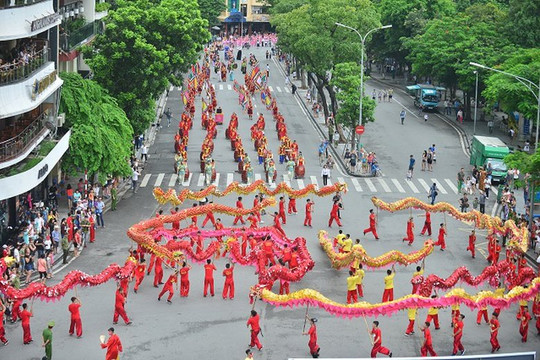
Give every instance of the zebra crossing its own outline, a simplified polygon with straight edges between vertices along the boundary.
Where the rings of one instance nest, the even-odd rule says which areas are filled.
[[[346,183],[349,191],[353,191],[363,193],[386,194],[390,193],[407,194],[413,194],[428,193],[430,188],[430,184],[436,183],[439,194],[458,194],[457,187],[451,179],[443,179],[441,180],[434,178],[425,179],[421,178],[414,178],[411,180],[392,178],[374,177],[376,178],[351,178],[337,177],[334,179],[328,179],[327,185],[331,185],[336,182]],[[173,174],[160,173],[158,174],[145,174],[142,179],[139,186],[141,188],[150,187],[176,187],[180,186],[177,175]],[[323,187],[322,180],[315,176],[307,176],[303,179],[290,179],[288,174],[281,174],[276,181],[283,182],[295,189],[303,189],[309,184],[313,184],[317,188]],[[231,172],[226,174],[216,173],[215,181],[211,184],[223,189],[235,181],[241,182],[240,174]],[[204,174],[200,173],[194,174],[190,173],[189,178],[181,182],[183,187],[195,186],[200,189],[205,186],[204,180]],[[262,173],[254,173],[254,180],[265,180],[266,176]],[[275,188],[277,184],[273,183],[269,187]]]

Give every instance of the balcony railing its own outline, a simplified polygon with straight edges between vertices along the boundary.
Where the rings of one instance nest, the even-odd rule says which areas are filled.
[[[32,54],[26,62],[22,59],[15,63],[0,65],[0,86],[5,85],[19,81],[27,78],[35,71],[45,64],[48,60],[48,54],[49,52],[47,48],[43,48],[42,50],[38,51],[33,55]]]
[[[8,127],[7,129],[2,130],[3,135],[8,136],[12,135],[12,137],[0,142],[0,162],[4,162],[15,158],[26,151],[28,147],[32,144],[33,140],[42,135],[47,129],[45,125],[48,117],[44,111],[43,113],[23,128],[18,128],[17,125]]]
[[[86,40],[90,38],[95,35],[102,33],[102,25],[100,21],[95,21],[85,25],[77,30],[70,33],[64,33],[60,34],[60,44],[62,51],[69,52],[75,49],[79,46]]]
[[[45,1],[50,1],[48,0],[0,0],[0,9],[26,6]]]

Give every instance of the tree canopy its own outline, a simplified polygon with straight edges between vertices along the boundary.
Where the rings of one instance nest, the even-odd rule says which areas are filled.
[[[489,77],[486,82],[486,88],[483,92],[484,96],[493,103],[499,101],[502,106],[509,111],[517,111],[523,114],[526,118],[536,120],[537,112],[537,100],[532,92],[526,86],[510,76],[498,73],[489,72]],[[496,68],[529,80],[540,86],[540,48],[534,48],[532,49],[524,49],[514,52],[506,61]],[[531,87],[532,91],[538,96],[538,88]]]
[[[210,37],[207,20],[202,19],[196,0],[117,0],[115,8],[107,15],[105,32],[97,37],[91,46],[84,49],[86,61],[93,71],[95,80],[108,90],[111,95],[117,98],[119,104],[127,114],[136,133],[144,131],[153,119],[155,100],[170,82],[177,84],[181,82],[181,74],[189,68],[190,64],[194,63],[203,45]]]
[[[108,175],[119,176],[130,175],[129,158],[131,154],[133,130],[125,113],[118,105],[115,99],[95,81],[84,79],[77,73],[61,73],[60,77],[64,80],[60,105],[60,112],[66,113],[66,125],[71,127],[72,133],[69,146],[69,150],[62,163],[64,170],[71,173],[76,173],[86,169],[91,174],[97,174],[102,182]]]
[[[208,21],[208,25],[211,26],[219,25],[218,17],[226,8],[225,4],[223,0],[198,0],[199,7],[202,19],[206,19]]]

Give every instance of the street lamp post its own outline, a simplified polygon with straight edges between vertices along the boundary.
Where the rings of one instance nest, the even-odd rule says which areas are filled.
[[[382,29],[392,28],[392,25],[387,25],[371,29],[363,37],[357,29],[337,22],[336,21],[335,25],[354,31],[360,38],[361,42],[361,71],[360,78],[361,82],[360,87],[360,94],[359,117],[359,125],[363,124],[362,123],[363,103],[363,87],[364,65],[364,47],[366,38],[373,32]],[[353,133],[351,143],[351,152],[355,147],[355,142],[356,134],[354,133],[355,129],[354,128],[350,130]]]
[[[474,117],[473,134],[476,134],[477,113],[478,101],[478,75],[479,77],[478,71],[475,70],[474,73],[476,75],[475,86],[475,102],[474,113]]]
[[[538,85],[530,80],[514,74],[493,68],[480,64],[474,62],[470,62],[469,64],[480,68],[489,70],[503,74],[514,78],[524,85],[533,95],[537,101],[537,119],[536,123],[535,144],[535,150],[538,150],[539,131],[540,125],[540,78]],[[536,93],[535,88],[538,89],[538,93]]]

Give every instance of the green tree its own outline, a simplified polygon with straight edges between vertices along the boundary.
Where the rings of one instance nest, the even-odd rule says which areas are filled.
[[[455,96],[455,92],[458,87],[465,93],[465,118],[470,119],[470,111],[471,95],[474,91],[475,85],[475,76],[469,62],[477,62],[489,65],[498,63],[513,50],[506,38],[500,36],[500,29],[506,18],[506,13],[494,3],[472,5],[466,12],[460,15],[434,19],[428,22],[424,33],[408,39],[403,38],[403,45],[411,52],[407,58],[412,64],[412,72],[420,77],[427,77],[444,84],[450,89],[451,97]]]
[[[513,42],[520,46],[529,48],[538,47],[540,43],[540,2],[537,0],[509,0],[509,11],[508,22],[506,27],[508,35]]]
[[[359,108],[360,100],[359,96],[360,84],[360,67],[357,63],[351,62],[341,63],[335,65],[332,75],[332,79],[330,85],[334,86],[338,89],[336,95],[339,107],[335,117],[337,122],[342,124],[352,129],[358,124],[359,116]],[[375,102],[367,96],[364,96],[362,104],[363,109],[362,114],[362,125],[374,121],[374,114]]]
[[[118,0],[114,10],[110,11],[106,21],[105,32],[97,37],[91,46],[84,49],[86,61],[93,71],[95,79],[115,97],[128,116],[135,132],[140,134],[153,121],[155,100],[166,88],[170,82],[177,84],[181,81],[180,74],[188,69],[191,63],[195,62],[204,43],[209,40],[208,23],[201,18],[196,0],[138,0],[134,1]]]
[[[62,163],[64,170],[70,173],[77,173],[85,169],[92,175],[97,174],[101,182],[109,175],[118,176],[130,175],[129,158],[131,154],[133,130],[125,113],[118,105],[115,99],[95,81],[83,79],[78,73],[61,73],[60,77],[64,80],[60,105],[60,112],[66,113],[66,124],[73,131],[70,140],[69,150]]]
[[[487,99],[493,103],[499,101],[502,108],[508,111],[517,111],[527,118],[536,121],[537,115],[537,101],[534,95],[527,87],[510,76],[498,73],[489,72],[489,77],[486,82],[486,88],[482,93]],[[532,49],[523,49],[513,52],[509,58],[497,68],[515,75],[522,77],[540,85],[540,48],[534,48]],[[537,94],[539,89],[531,88]]]
[[[540,149],[537,149],[535,153],[529,154],[519,151],[510,154],[505,157],[504,161],[509,169],[515,168],[519,170],[522,175],[526,175],[527,180],[525,184],[528,188],[529,199],[534,199],[536,194],[540,189]]]
[[[278,33],[278,45],[286,52],[292,54],[295,58],[308,72],[310,78],[318,90],[326,117],[329,113],[328,104],[324,90],[328,92],[333,109],[337,108],[337,101],[333,87],[329,85],[328,74],[337,63],[360,60],[360,40],[355,33],[336,26],[335,22],[339,22],[358,29],[362,33],[380,25],[378,12],[369,0],[312,0],[297,8],[297,0],[280,0],[279,6],[286,7],[285,1],[290,1],[289,6],[294,9],[288,12],[275,14],[271,20]]]
[[[202,18],[208,21],[209,26],[219,25],[218,17],[222,12],[226,10],[225,2],[222,0],[198,0],[200,12]]]

